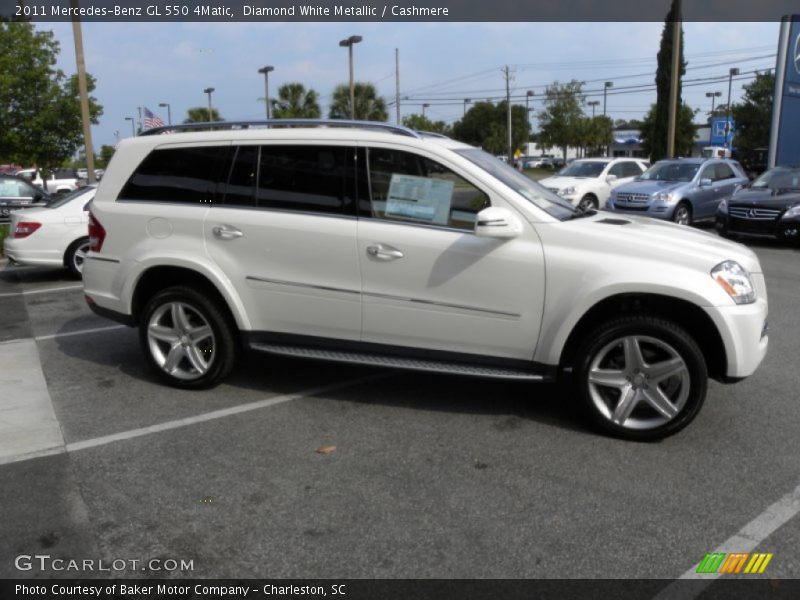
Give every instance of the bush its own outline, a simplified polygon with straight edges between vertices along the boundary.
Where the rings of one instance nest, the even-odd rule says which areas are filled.
[[[4,256],[3,248],[3,244],[4,238],[8,236],[9,232],[10,224],[0,224],[0,257]]]

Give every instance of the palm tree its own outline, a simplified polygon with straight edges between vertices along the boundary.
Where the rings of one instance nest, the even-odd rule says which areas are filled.
[[[355,83],[354,90],[355,105],[354,118],[359,120],[386,121],[388,116],[385,99],[378,95],[374,85],[367,83]],[[329,111],[329,117],[335,119],[350,119],[350,93],[348,84],[341,84],[335,88],[331,105]]]
[[[204,107],[194,107],[187,110],[187,118],[182,122],[185,124],[209,122],[209,115],[208,108]],[[224,120],[216,109],[212,107],[211,114],[211,121],[220,121]]]
[[[271,99],[272,113],[272,118],[319,118],[321,115],[321,111],[318,101],[318,93],[312,89],[306,90],[303,84],[294,82],[282,85],[278,91],[278,99]]]

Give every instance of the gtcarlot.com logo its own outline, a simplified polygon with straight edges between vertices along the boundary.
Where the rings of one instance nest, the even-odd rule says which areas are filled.
[[[707,574],[712,574],[716,573],[725,574],[763,574],[767,566],[773,557],[773,553],[727,553],[717,552],[715,553],[707,553],[698,566],[696,573]]]
[[[154,558],[145,560],[135,559],[114,559],[110,560],[98,559],[74,559],[54,558],[49,555],[18,555],[15,559],[15,568],[20,571],[29,571],[33,570],[63,572],[119,572],[123,571],[158,572],[194,571],[193,560],[165,558]]]

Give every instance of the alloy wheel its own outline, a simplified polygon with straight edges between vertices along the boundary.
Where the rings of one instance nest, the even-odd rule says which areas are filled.
[[[157,365],[170,376],[183,380],[192,380],[200,378],[207,373],[215,358],[215,336],[207,319],[195,308],[184,302],[174,301],[165,303],[157,308],[152,314],[147,324],[147,339],[150,352]]]

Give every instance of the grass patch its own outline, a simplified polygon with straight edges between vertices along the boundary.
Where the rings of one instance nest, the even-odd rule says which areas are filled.
[[[3,242],[5,238],[9,235],[10,224],[0,224],[0,257],[4,256],[3,246]]]
[[[552,176],[558,171],[553,169],[533,168],[531,169],[524,169],[523,173],[530,178],[536,181]]]

